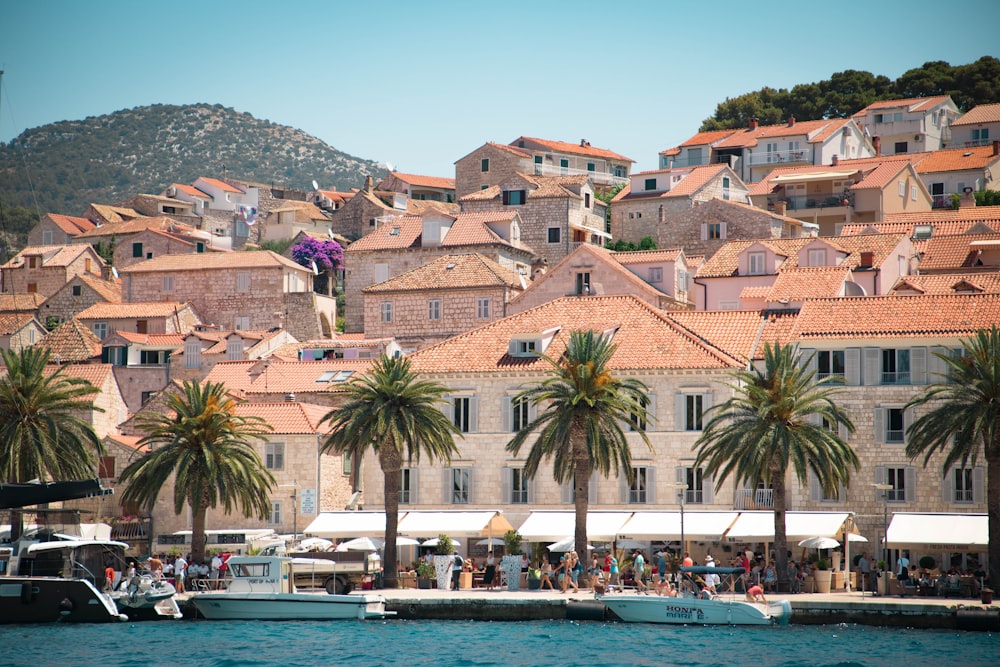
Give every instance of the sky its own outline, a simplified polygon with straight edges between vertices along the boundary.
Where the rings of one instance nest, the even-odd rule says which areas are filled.
[[[488,141],[509,143],[521,135],[576,143],[583,139],[634,159],[633,171],[656,168],[658,153],[689,138],[722,100],[767,86],[781,88],[828,79],[833,73],[854,68],[893,78],[930,60],[966,65],[985,55],[1000,56],[1000,3],[995,0],[884,0],[870,3],[637,0],[618,2],[532,0],[464,1],[215,0],[156,2],[145,0],[0,0],[0,141],[6,142],[25,130],[61,120],[76,120],[148,104],[221,104],[273,122],[298,128],[353,156],[388,163],[401,172],[454,177],[454,162]]]

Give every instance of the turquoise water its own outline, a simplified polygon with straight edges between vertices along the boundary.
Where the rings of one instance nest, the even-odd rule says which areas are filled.
[[[769,627],[686,627],[559,621],[509,623],[409,621],[361,622],[162,622],[97,625],[0,626],[0,665],[40,667],[47,664],[65,667],[176,666],[221,666],[404,665],[534,665],[555,666],[648,665],[788,667],[799,665],[837,666],[884,665],[896,667],[991,666],[1000,663],[1000,636],[987,633],[898,629],[848,625]]]

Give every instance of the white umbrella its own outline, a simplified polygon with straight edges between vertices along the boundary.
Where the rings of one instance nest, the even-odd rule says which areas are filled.
[[[419,541],[413,538],[402,536],[397,536],[396,541],[396,546],[409,546],[418,545],[421,543]]]
[[[322,538],[314,537],[302,540],[293,550],[295,552],[324,551],[334,546],[332,541]]]
[[[832,538],[820,536],[816,536],[805,539],[799,542],[798,545],[805,548],[826,549],[831,549],[840,546],[840,542]]]
[[[868,542],[867,538],[859,534],[849,533],[847,542]]]
[[[505,544],[504,540],[501,538],[497,538],[485,538],[480,540],[476,542],[476,545],[481,546],[488,545],[497,546],[501,546]]]
[[[436,547],[438,544],[438,538],[431,538],[421,543],[421,546],[426,547]],[[457,547],[461,546],[461,543],[453,538],[451,540],[453,546]]]
[[[382,549],[382,541],[368,537],[360,537],[341,543],[336,547],[336,551],[340,552],[349,551],[374,551]]]
[[[567,537],[548,546],[548,550],[554,552],[565,552],[575,550],[575,537]],[[589,550],[593,549],[593,545],[587,545],[587,549]]]

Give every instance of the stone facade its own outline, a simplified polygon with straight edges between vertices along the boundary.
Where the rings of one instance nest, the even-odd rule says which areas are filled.
[[[147,230],[142,232],[119,239],[114,251],[114,266],[119,270],[124,268],[164,254],[188,254],[206,251],[206,243],[192,240],[185,240],[173,235],[153,230]]]
[[[0,331],[0,349],[17,352],[25,348],[33,346],[43,338],[47,332],[43,325],[30,315],[0,316],[0,326],[4,327]]]
[[[374,230],[377,224],[377,219],[387,216],[405,214],[405,211],[398,211],[388,206],[373,194],[370,190],[366,189],[358,193],[335,211],[331,215],[330,227],[335,234],[343,236],[351,240],[356,240]]]
[[[11,294],[28,293],[38,293],[48,298],[61,288],[74,276],[85,272],[100,278],[104,262],[91,247],[80,248],[75,246],[29,246],[1,268],[3,292]]]
[[[117,331],[152,334],[181,334],[186,333],[202,322],[190,304],[183,304],[167,315],[157,314],[155,310],[148,313],[136,312],[138,304],[118,304],[118,308],[107,308],[111,312],[100,314],[94,313],[94,309],[90,310],[91,315],[86,311],[82,311],[77,319],[91,331],[95,331],[95,325],[104,324],[102,328],[110,334]],[[120,311],[120,315],[115,315],[114,310]]]
[[[76,276],[42,303],[37,313],[40,321],[44,323],[51,321],[55,323],[62,323],[74,317],[94,304],[108,302],[121,302],[120,285],[116,284],[106,283],[107,290],[97,288],[104,287],[104,281]]]
[[[85,218],[74,218],[66,216],[57,216],[65,222],[61,225],[52,218],[52,214],[46,214],[40,218],[39,222],[35,224],[29,232],[27,242],[28,246],[53,245],[67,245],[71,243],[74,235],[93,227],[93,223]]]
[[[455,194],[458,199],[491,186],[498,185],[512,176],[517,172],[530,173],[533,169],[531,153],[526,150],[493,143],[487,143],[457,161],[456,165]],[[487,161],[485,170],[483,160]]]

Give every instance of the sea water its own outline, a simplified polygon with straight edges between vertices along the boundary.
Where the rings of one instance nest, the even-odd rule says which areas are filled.
[[[840,666],[884,665],[893,667],[990,666],[1000,664],[1000,636],[991,633],[883,628],[854,625],[764,627],[684,626],[560,621],[500,622],[389,620],[385,621],[283,622],[170,621],[108,625],[70,625],[0,626],[0,665],[40,667],[50,665],[78,667],[161,666],[221,666],[286,667],[324,665],[438,665],[643,666],[648,665],[788,667],[797,665]]]

